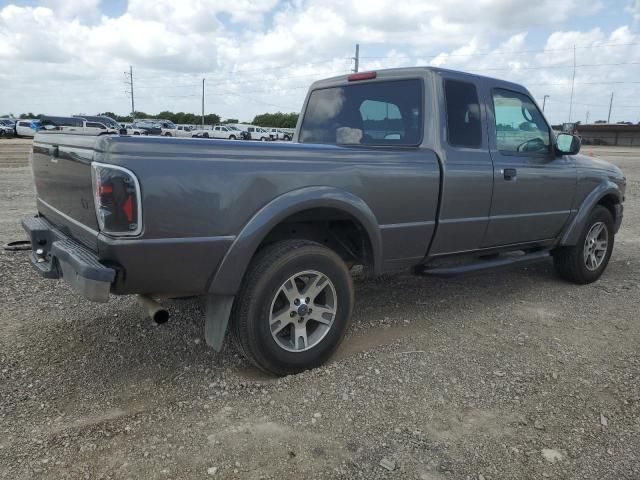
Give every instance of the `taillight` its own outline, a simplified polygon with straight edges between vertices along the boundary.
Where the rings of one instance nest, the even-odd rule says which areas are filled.
[[[137,179],[132,172],[122,167],[92,162],[92,177],[95,207],[99,226],[101,231],[108,234],[122,236],[131,236],[140,234],[142,227],[140,187]]]
[[[356,81],[374,79],[377,77],[377,72],[373,71],[372,71],[367,72],[355,73],[349,75],[347,78],[348,81]]]

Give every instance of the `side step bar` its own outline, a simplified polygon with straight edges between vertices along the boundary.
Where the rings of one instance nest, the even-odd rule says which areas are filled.
[[[429,268],[428,266],[417,267],[414,273],[417,275],[443,277],[448,277],[471,273],[479,272],[485,270],[514,265],[538,262],[548,259],[551,255],[550,250],[542,250],[529,253],[519,256],[513,256],[491,260],[483,260],[469,264]]]

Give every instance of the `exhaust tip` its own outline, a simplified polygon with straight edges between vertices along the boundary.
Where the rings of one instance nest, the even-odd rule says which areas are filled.
[[[140,303],[145,310],[148,316],[154,323],[158,324],[162,324],[166,323],[169,319],[169,312],[164,308],[157,302],[151,298],[147,296],[142,295],[138,295],[137,298],[138,302]]]
[[[159,324],[163,324],[167,322],[169,319],[169,313],[167,310],[163,309],[159,309],[153,314],[152,319],[155,323]]]

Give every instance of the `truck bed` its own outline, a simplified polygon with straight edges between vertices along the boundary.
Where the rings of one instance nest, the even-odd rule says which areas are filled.
[[[434,230],[438,202],[440,171],[437,158],[432,151],[421,149],[349,147],[300,144],[233,142],[223,140],[121,136],[88,137],[45,132],[37,135],[34,144],[33,168],[37,192],[39,213],[59,229],[96,252],[100,260],[108,264],[127,264],[127,274],[119,276],[114,287],[114,293],[139,293],[142,286],[150,293],[169,291],[187,293],[200,293],[207,290],[212,275],[230,245],[256,214],[280,197],[287,195],[294,200],[296,192],[316,188],[328,188],[348,193],[361,201],[374,215],[381,240],[384,265],[383,270],[394,270],[419,261],[425,254]],[[136,175],[141,186],[143,230],[136,238],[114,238],[98,231],[91,182],[91,161],[123,166]],[[150,280],[148,265],[154,263],[162,266]]]

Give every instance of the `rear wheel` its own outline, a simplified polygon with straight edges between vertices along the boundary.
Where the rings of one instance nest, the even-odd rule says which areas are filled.
[[[335,350],[344,336],[350,322],[353,305],[353,289],[352,280],[346,265],[336,253],[320,244],[305,240],[287,240],[269,246],[260,251],[253,260],[248,270],[240,292],[235,301],[232,313],[233,329],[237,343],[247,358],[262,370],[275,375],[288,375],[319,366],[326,361]]]
[[[172,136],[170,132],[168,132],[164,134],[166,135],[164,136],[171,137]]]
[[[231,135],[229,138],[230,140],[234,140],[236,139],[235,135]]]
[[[554,266],[561,277],[569,281],[580,284],[586,284],[596,281],[605,270],[611,255],[614,243],[614,225],[612,216],[608,209],[599,205],[593,209],[576,245],[556,248],[553,253],[554,259]]]

